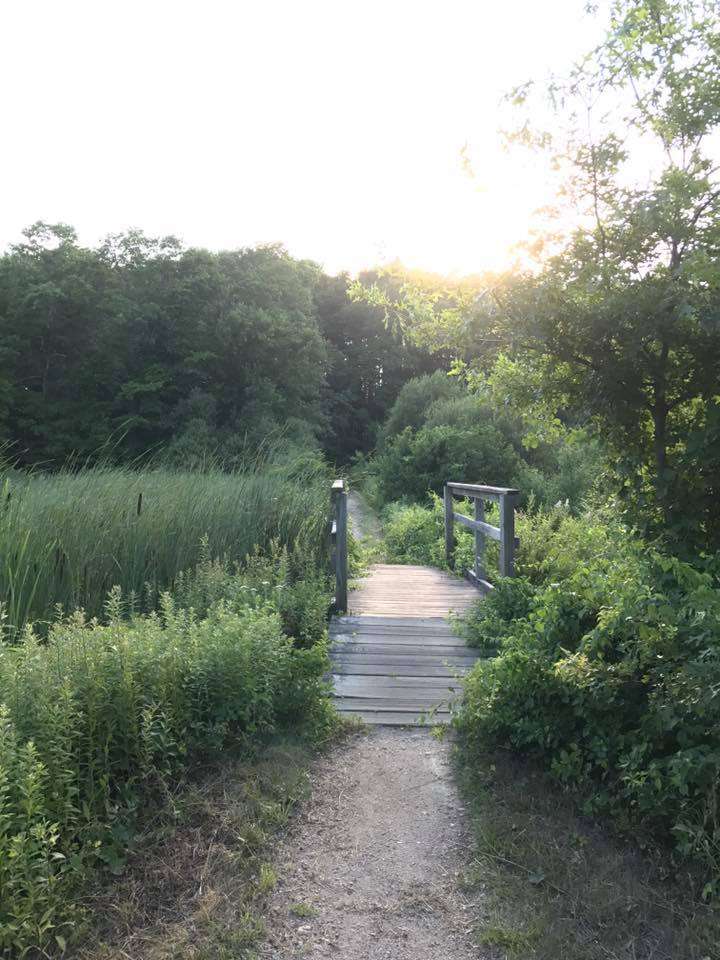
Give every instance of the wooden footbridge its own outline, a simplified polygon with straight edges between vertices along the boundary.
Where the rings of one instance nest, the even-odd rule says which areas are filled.
[[[376,564],[371,567],[367,576],[348,589],[347,570],[347,494],[342,480],[334,482],[332,497],[332,556],[336,582],[335,612],[330,625],[332,673],[335,707],[343,714],[357,716],[371,724],[412,725],[449,722],[452,704],[461,690],[462,679],[479,656],[456,635],[451,624],[452,614],[461,614],[492,587],[486,576],[484,562],[486,537],[500,541],[500,571],[503,576],[514,575],[514,511],[518,490],[448,482],[445,489],[445,538],[448,561],[454,555],[454,523],[458,522],[472,529],[475,535],[475,561],[473,569],[465,571],[464,579],[431,567],[406,565]],[[485,504],[488,500],[500,503],[500,527],[485,522]],[[454,497],[468,498],[474,504],[474,518],[455,512]]]

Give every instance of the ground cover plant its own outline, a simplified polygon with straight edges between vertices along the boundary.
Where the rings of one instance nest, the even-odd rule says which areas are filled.
[[[462,890],[480,893],[482,905],[475,918],[474,934],[484,956],[554,960],[717,960],[720,937],[720,915],[714,906],[703,902],[699,895],[703,882],[699,871],[688,864],[680,867],[651,845],[630,844],[589,817],[579,814],[573,795],[561,793],[540,766],[503,750],[460,756],[457,770],[460,787],[468,806],[473,840],[470,861],[460,880]]]

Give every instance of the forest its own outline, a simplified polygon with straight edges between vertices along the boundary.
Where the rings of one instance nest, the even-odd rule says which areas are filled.
[[[519,121],[509,140],[514,149],[550,152],[564,180],[559,205],[537,229],[510,270],[457,278],[392,265],[336,277],[274,245],[212,251],[131,230],[86,247],[70,224],[36,222],[0,256],[0,956],[41,957],[86,950],[96,921],[87,895],[121,876],[146,837],[171,834],[182,818],[182,792],[210,765],[263,754],[279,731],[297,730],[316,749],[342,736],[328,697],[328,620],[332,591],[326,541],[330,482],[343,475],[383,526],[382,546],[351,539],[351,576],[375,560],[446,568],[441,495],[448,480],[518,488],[516,571],[455,624],[465,642],[480,653],[453,720],[464,764],[479,769],[494,750],[532,763],[586,815],[662,858],[666,874],[696,904],[677,928],[678,957],[715,957],[720,876],[720,356],[720,23],[714,3],[623,0],[615,5],[607,38],[565,79],[542,91],[529,84],[510,96]],[[269,821],[234,861],[243,880],[262,875]],[[569,122],[535,130],[536,98],[548,96]],[[472,536],[460,533],[453,574],[471,565]],[[636,176],[637,143],[653,157],[652,175]],[[247,951],[203,953],[195,943],[188,957],[251,957]],[[236,908],[246,921],[261,896],[256,891]],[[257,795],[255,818],[271,803]]]

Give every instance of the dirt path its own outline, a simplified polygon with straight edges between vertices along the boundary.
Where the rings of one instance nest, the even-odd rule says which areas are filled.
[[[348,494],[348,515],[353,533],[358,539],[380,541],[382,537],[382,527],[377,516],[367,505],[359,493],[351,490]]]
[[[358,735],[323,759],[316,770],[312,795],[290,835],[280,847],[276,861],[278,884],[270,902],[268,922],[269,937],[260,956],[277,960],[331,957],[341,960],[468,960],[482,956],[472,942],[472,922],[477,919],[477,906],[459,890],[468,842],[464,810],[449,772],[449,743],[436,741],[427,729],[377,729]]]

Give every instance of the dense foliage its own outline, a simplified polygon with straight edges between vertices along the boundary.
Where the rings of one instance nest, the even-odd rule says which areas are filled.
[[[533,524],[521,567],[522,579],[503,581],[465,624],[470,640],[495,657],[476,666],[468,681],[459,723],[473,744],[504,746],[542,757],[557,780],[587,789],[586,809],[593,811],[611,810],[623,820],[670,839],[679,851],[703,860],[711,875],[706,894],[717,893],[720,882],[720,836],[717,786],[720,779],[720,584],[715,570],[700,571],[666,555],[650,551],[606,516],[575,519],[558,513]]]
[[[602,453],[598,443],[581,430],[557,424],[551,436],[541,441],[534,436],[530,444],[525,419],[489,393],[470,388],[440,370],[433,374],[408,381],[401,389],[380,435],[381,439],[375,465],[379,499],[386,503],[402,499],[423,502],[429,490],[439,494],[448,479],[520,488],[524,504],[531,500],[547,507],[564,500],[577,510],[602,470]]]
[[[224,462],[239,462],[270,433],[280,430],[309,445],[319,436],[329,454],[341,458],[372,446],[376,427],[405,379],[438,366],[426,353],[406,345],[385,326],[381,310],[348,302],[346,277],[326,278],[315,264],[293,260],[278,246],[222,252],[183,248],[175,238],[151,239],[138,232],[111,236],[96,249],[82,247],[71,227],[39,223],[26,230],[24,240],[0,258],[0,435],[22,464],[64,465],[68,457],[123,460],[159,448],[184,466],[218,454]]]
[[[484,655],[468,678],[458,719],[467,750],[508,748],[540,758],[563,785],[582,788],[587,812],[610,812],[626,825],[641,825],[647,837],[654,835],[672,843],[679,853],[703,862],[708,873],[707,896],[720,893],[720,842],[718,796],[720,777],[720,586],[717,561],[700,570],[646,545],[620,524],[609,509],[589,509],[577,517],[561,506],[551,510],[518,514],[517,578],[497,581],[497,545],[490,545],[487,566],[497,588],[458,623],[459,632]],[[444,565],[443,506],[437,496],[430,505],[396,505],[387,511],[385,531],[388,556],[395,561]],[[458,570],[472,564],[472,536],[458,529],[456,559]]]

